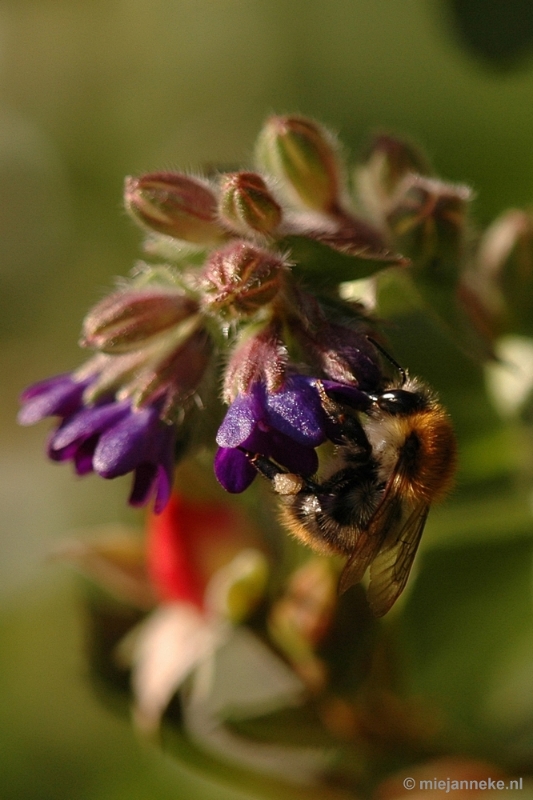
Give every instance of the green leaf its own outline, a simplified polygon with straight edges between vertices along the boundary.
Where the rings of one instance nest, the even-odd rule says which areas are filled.
[[[289,259],[295,263],[293,269],[296,274],[310,281],[317,282],[319,286],[336,284],[343,281],[349,281],[372,276],[384,268],[396,265],[405,265],[406,261],[402,256],[385,250],[365,255],[351,255],[322,243],[303,236],[288,236],[279,242],[280,247],[289,249]]]

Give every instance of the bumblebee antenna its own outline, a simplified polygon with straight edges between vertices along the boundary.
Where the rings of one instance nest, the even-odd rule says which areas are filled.
[[[407,374],[404,368],[402,368],[396,360],[374,339],[370,336],[366,336],[367,340],[394,366],[400,374],[402,379],[401,386],[403,386],[407,379]]]

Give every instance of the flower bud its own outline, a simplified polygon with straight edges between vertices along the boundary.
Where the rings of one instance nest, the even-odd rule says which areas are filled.
[[[231,404],[238,395],[248,394],[253,384],[260,382],[264,382],[269,392],[277,392],[281,387],[285,379],[288,359],[287,351],[280,336],[277,324],[273,323],[250,335],[248,331],[245,331],[245,338],[239,342],[232,352],[228,362],[224,377],[223,398],[226,403]]]
[[[90,311],[84,321],[81,344],[85,347],[95,348],[107,353],[115,354],[127,352],[137,348],[147,339],[183,321],[198,311],[196,302],[181,292],[150,287],[143,289],[128,289],[116,292],[105,298]]]
[[[279,256],[267,250],[262,249],[243,241],[236,241],[212,253],[206,265],[201,281],[202,289],[204,293],[203,301],[208,311],[226,316],[250,316],[263,306],[273,300],[281,287],[286,266]]]
[[[259,164],[282,182],[281,188],[287,192],[289,199],[304,207],[328,213],[337,213],[342,187],[342,169],[337,153],[338,147],[335,139],[327,130],[314,121],[298,116],[272,116],[266,123],[258,139],[256,155]]]
[[[139,178],[126,177],[124,198],[126,208],[136,222],[160,233],[195,244],[207,245],[219,242],[225,238],[224,232],[216,222],[217,210],[217,199],[214,193],[206,183],[183,174],[168,172],[158,172],[144,175]]]
[[[403,253],[413,260],[415,267],[432,263],[435,259],[446,260],[455,265],[462,251],[468,204],[472,195],[468,186],[448,184],[437,180],[409,174],[399,186],[394,204],[387,216],[387,220],[395,239],[395,245]]]
[[[77,380],[90,380],[83,394],[83,402],[85,406],[93,405],[107,396],[114,394],[125,384],[131,381],[146,362],[146,354],[143,349],[137,349],[121,355],[112,355],[97,353],[76,371],[75,376]]]
[[[361,319],[354,319],[350,325],[336,324],[324,319],[322,323],[318,323],[312,332],[304,330],[303,326],[293,325],[292,329],[306,355],[312,363],[316,364],[324,375],[331,380],[350,385],[355,385],[367,391],[373,391],[381,383],[382,379],[379,357],[376,350],[367,338],[367,334],[371,329],[368,320],[361,315]]]
[[[360,199],[374,219],[381,221],[387,209],[391,197],[402,179],[409,174],[429,175],[431,170],[428,162],[422,152],[414,145],[386,134],[378,134],[372,141],[364,162],[356,171],[356,180]]]
[[[394,244],[413,261],[413,274],[420,299],[431,308],[434,316],[463,352],[477,359],[484,359],[491,356],[491,346],[485,335],[474,322],[463,296],[463,265],[466,252],[468,203],[471,198],[471,190],[465,186],[447,184],[437,180],[409,174],[401,183],[394,198],[394,204],[387,218],[394,236]]]
[[[221,193],[219,205],[221,219],[231,227],[244,234],[254,231],[264,234],[269,234],[275,230],[281,222],[282,214],[281,208],[270,192],[264,180],[258,174],[251,172],[239,172],[223,175],[221,183]]]
[[[177,343],[173,349],[169,349],[162,357],[148,364],[145,370],[137,375],[131,385],[125,388],[125,393],[133,393],[134,403],[140,406],[151,402],[157,397],[164,395],[165,400],[161,413],[161,418],[170,423],[175,422],[181,414],[184,401],[196,392],[210,362],[213,348],[212,340],[203,328],[199,328]]]

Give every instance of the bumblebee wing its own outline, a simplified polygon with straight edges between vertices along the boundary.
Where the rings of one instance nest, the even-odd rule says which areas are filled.
[[[406,584],[428,515],[429,509],[429,503],[423,502],[406,508],[401,507],[399,515],[392,522],[383,542],[371,564],[370,573],[370,583],[367,595],[369,603],[374,614],[379,617],[384,615],[391,608],[402,592]]]
[[[352,586],[361,581],[367,569],[376,558],[381,548],[386,541],[390,533],[398,528],[401,522],[402,510],[402,505],[396,494],[391,489],[393,484],[389,484],[385,490],[384,495],[378,507],[374,513],[366,530],[360,532],[358,536],[353,550],[346,563],[339,582],[339,592],[342,593]]]

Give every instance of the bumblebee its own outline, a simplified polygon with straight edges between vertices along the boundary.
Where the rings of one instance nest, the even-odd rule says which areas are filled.
[[[325,412],[338,431],[336,457],[328,476],[320,481],[285,472],[273,462],[259,455],[248,454],[256,469],[270,480],[280,500],[282,521],[296,537],[321,554],[338,554],[348,557],[338,585],[341,593],[361,580],[368,569],[370,578],[367,595],[371,609],[376,616],[382,616],[389,611],[405,587],[424,528],[431,504],[442,499],[451,486],[456,468],[456,441],[449,417],[429,387],[400,369],[401,381],[389,385],[385,390],[367,396],[369,406],[362,412],[356,412],[328,396],[321,381],[316,383]]]

